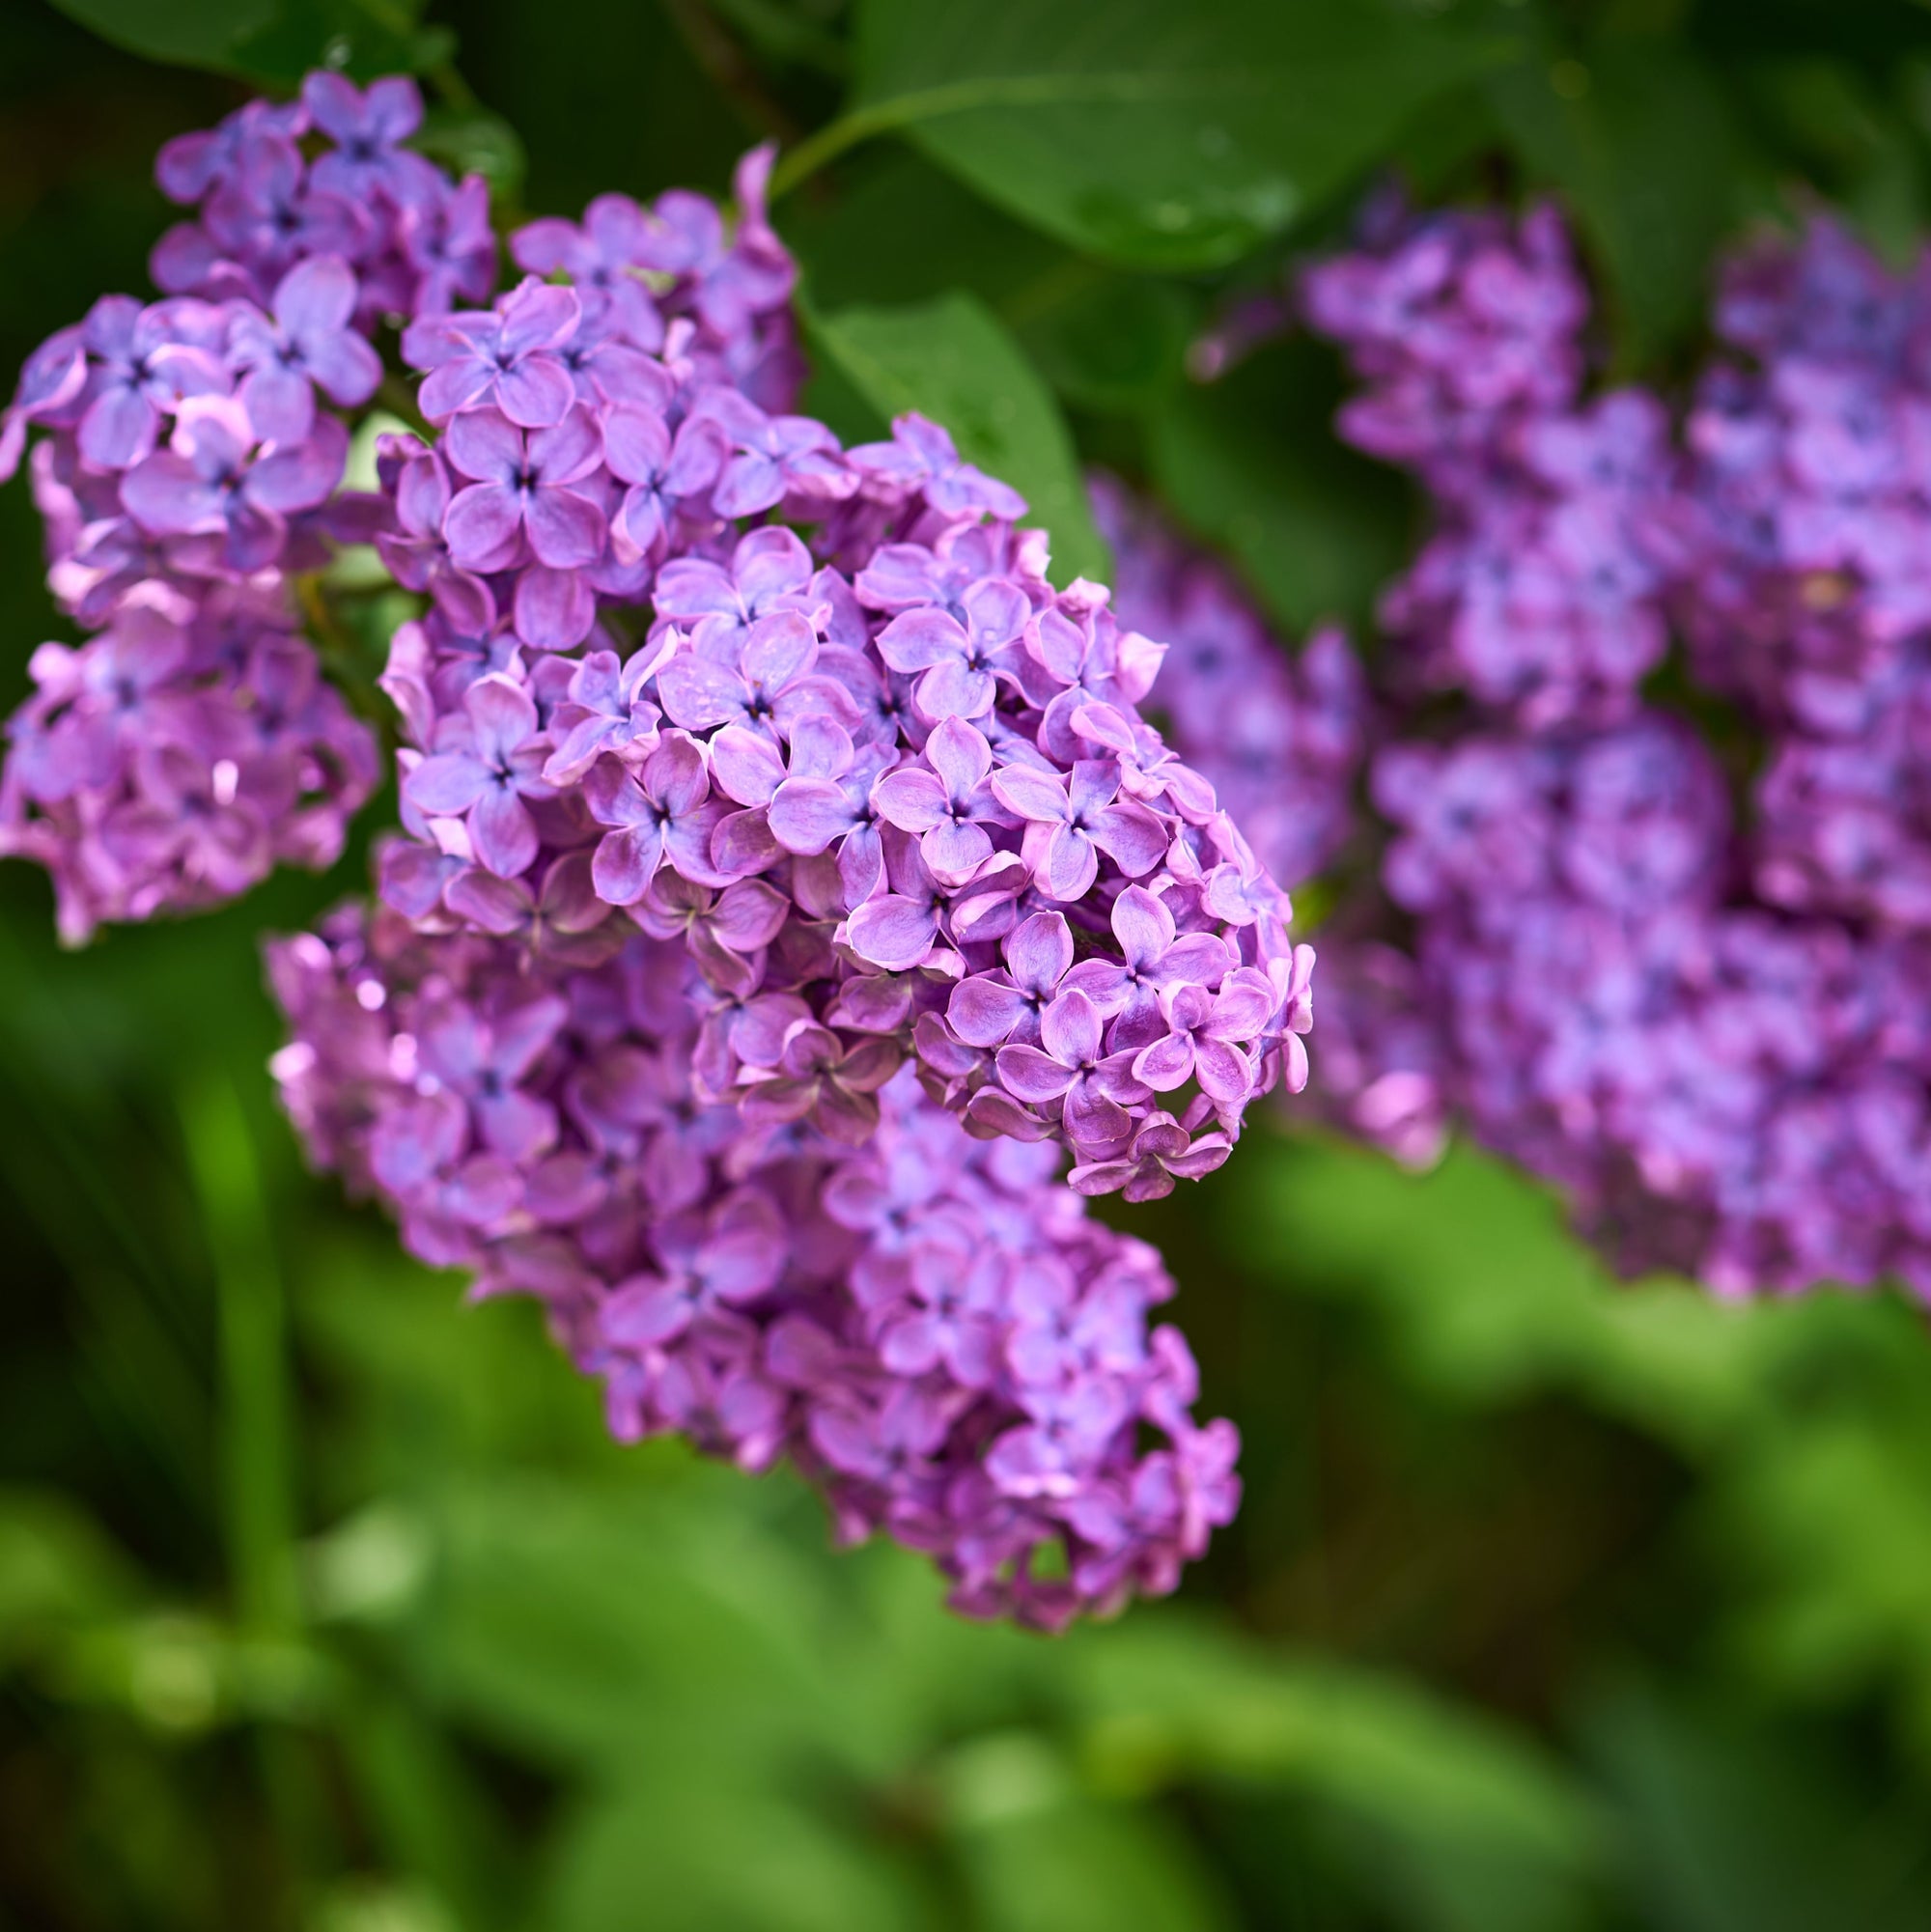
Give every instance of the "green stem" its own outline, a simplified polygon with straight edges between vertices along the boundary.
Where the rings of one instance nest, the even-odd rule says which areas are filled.
[[[217,1291],[220,1358],[223,1502],[238,1624],[250,1635],[289,1636],[298,1623],[283,1288],[273,1248],[253,1139],[238,1096],[225,1080],[211,1080],[182,1103],[184,1134]]]

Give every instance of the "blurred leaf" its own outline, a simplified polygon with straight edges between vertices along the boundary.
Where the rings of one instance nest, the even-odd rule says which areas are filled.
[[[1632,1870],[1641,1924],[1661,1932],[1912,1932],[1931,1922],[1931,1894],[1921,1838],[1904,1820],[1874,1814],[1831,1778],[1829,1761],[1801,1738],[1783,1739],[1736,1724],[1715,1709],[1670,1706],[1638,1686],[1624,1685],[1596,1698],[1584,1734],[1620,1802],[1619,1836]]]
[[[1921,1361],[1925,1340],[1917,1320],[1899,1310],[1896,1369],[1909,1372],[1903,1386],[1888,1392],[1869,1386],[1844,1391],[1823,1414],[1793,1414],[1762,1432],[1753,1454],[1726,1471],[1721,1505],[1732,1554],[1763,1586],[1738,1619],[1746,1654],[1776,1692],[1821,1703],[1884,1690],[1902,1714],[1919,1754],[1931,1758],[1931,1365]]]
[[[1149,1807],[1130,1807],[1081,1797],[1043,1806],[1018,1805],[992,1812],[956,1834],[956,1853],[977,1909],[976,1922],[988,1932],[1113,1932],[1130,1925],[1136,1932],[1212,1932],[1236,1922],[1187,1836]]]
[[[719,1752],[768,1750],[780,1739],[839,1757],[863,1749],[862,1726],[818,1667],[812,1629],[823,1616],[807,1576],[777,1549],[696,1502],[524,1480],[476,1485],[449,1500],[443,1571],[431,1594],[423,1681],[503,1736],[552,1761],[636,1761],[698,1738]]]
[[[223,69],[233,65],[237,50],[252,36],[272,25],[280,11],[281,0],[52,0],[63,12],[116,44],[154,61]]]
[[[1074,1653],[1076,1706],[1088,1722],[1087,1756],[1096,1777],[1128,1789],[1191,1777],[1227,1778],[1288,1788],[1331,1806],[1369,1834],[1396,1888],[1426,1902],[1430,1922],[1481,1932],[1566,1923],[1601,1863],[1600,1822],[1584,1793],[1559,1765],[1483,1719],[1395,1679],[1332,1662],[1278,1658],[1203,1624],[1143,1612],[1133,1624],[1101,1634]]]
[[[1726,98],[1693,53],[1679,42],[1659,37],[1605,35],[1581,60],[1558,54],[1550,42],[1539,55],[1494,75],[1489,92],[1502,126],[1534,177],[1562,190],[1601,261],[1623,332],[1623,360],[1642,366],[1701,325],[1710,289],[1715,250],[1739,211],[1737,179],[1743,160],[1740,135]]]
[[[448,58],[455,42],[448,29],[419,27],[425,0],[52,0],[62,11],[113,43],[154,61],[230,72],[254,80],[293,88],[308,70],[324,66],[347,70],[365,81],[389,70],[423,70]]]
[[[58,1493],[0,1489],[0,1668],[40,1648],[52,1633],[123,1610],[136,1587],[136,1576],[126,1559],[85,1513]]]
[[[410,144],[460,178],[478,174],[488,182],[492,198],[514,201],[519,195],[527,174],[527,155],[521,139],[503,117],[479,107],[437,106],[427,112],[422,129]]]
[[[1379,588],[1399,570],[1411,517],[1405,488],[1387,472],[1339,445],[1329,424],[1337,396],[1330,359],[1304,340],[1279,346],[1244,362],[1219,382],[1180,388],[1150,424],[1149,458],[1159,492],[1200,536],[1233,553],[1276,621],[1294,631],[1328,616],[1366,622]]]
[[[1842,1311],[1830,1296],[1743,1309],[1719,1303],[1690,1284],[1666,1279],[1622,1285],[1563,1224],[1558,1202],[1547,1190],[1494,1157],[1458,1140],[1436,1169],[1414,1175],[1376,1152],[1334,1139],[1256,1142],[1235,1183],[1244,1191],[1237,1225],[1258,1271],[1279,1273],[1289,1252],[1301,1282],[1319,1292],[1359,1297],[1385,1311],[1395,1342],[1428,1380],[1469,1398],[1494,1400],[1553,1384],[1572,1386],[1687,1447],[1710,1447],[1755,1413],[1777,1365],[1827,1331]]]
[[[966,459],[1014,486],[1028,501],[1031,518],[1049,529],[1056,575],[1105,577],[1109,569],[1106,551],[1092,521],[1070,434],[1049,391],[1001,322],[975,297],[957,291],[921,305],[897,308],[853,307],[812,320],[812,335],[885,420],[913,409],[946,426]]]
[[[630,1932],[647,1923],[653,1932],[914,1932],[929,1921],[879,1845],[848,1839],[796,1803],[760,1789],[741,1773],[708,1774],[672,1760],[596,1800],[566,1827],[555,1849],[552,1876],[534,1922],[552,1932]]]
[[[1196,329],[1199,307],[1187,292],[1169,281],[1088,272],[1062,293],[1049,290],[1029,301],[1022,295],[1007,312],[1034,361],[1056,389],[1076,406],[1101,412],[1144,413],[1181,383],[1187,348]]]
[[[1097,9],[1079,0],[865,0],[859,12],[852,124],[871,131],[900,130],[1000,205],[1077,246],[1137,266],[1175,269],[1230,263],[1302,213],[1366,165],[1418,105],[1482,67],[1493,47],[1387,0],[1334,7],[1318,0],[1196,0],[1185,9],[1140,0]]]

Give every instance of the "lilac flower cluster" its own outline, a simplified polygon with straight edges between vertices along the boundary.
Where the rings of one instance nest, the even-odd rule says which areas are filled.
[[[248,104],[214,130],[171,141],[156,163],[162,190],[201,213],[164,237],[152,265],[164,300],[108,296],[36,351],[0,424],[0,477],[12,474],[34,429],[33,489],[46,527],[50,589],[90,639],[75,649],[48,643],[31,663],[35,693],[14,717],[0,794],[0,851],[39,859],[54,878],[63,937],[77,943],[99,923],[206,907],[247,890],[279,862],[326,868],[379,774],[376,740],[326,682],[299,627],[294,580],[325,570],[338,544],[367,541],[381,519],[379,503],[341,489],[350,440],[345,418],[372,402],[384,373],[374,336],[387,319],[490,295],[497,256],[481,180],[456,186],[421,156],[397,146],[422,120],[413,82],[381,80],[363,95],[337,75],[316,74],[290,105]]]
[[[764,1126],[798,1121],[855,1145],[878,1126],[881,1090],[906,1059],[972,1133],[1066,1143],[1076,1188],[1143,1198],[1223,1162],[1253,1096],[1304,1081],[1312,952],[1288,940],[1289,903],[1205,779],[1177,759],[1139,713],[1162,647],[1116,623],[1101,585],[1049,583],[1045,533],[1019,527],[1022,499],[963,462],[940,427],[908,416],[888,442],[846,451],[823,425],[753,400],[791,285],[789,262],[763,218],[764,153],[740,172],[741,221],[730,249],[714,259],[692,245],[674,308],[648,296],[633,272],[673,273],[661,230],[615,196],[595,203],[580,229],[548,222],[516,239],[518,259],[587,279],[523,283],[489,310],[418,321],[403,341],[435,441],[391,440],[380,458],[394,526],[383,548],[398,578],[433,598],[425,619],[399,631],[384,683],[405,718],[404,827],[382,879],[386,902],[419,923],[521,936],[539,950],[610,948],[631,930],[686,944],[706,989],[699,1089]]]
[[[1360,891],[1334,914],[1317,1092],[1357,1131],[1425,1159],[1452,1114],[1485,1142],[1564,1186],[1583,1221],[1624,1266],[1685,1268],[1730,1293],[1893,1274],[1931,1294],[1931,1034],[1923,1023],[1931,824],[1920,756],[1931,743],[1931,605],[1923,602],[1923,274],[1891,278],[1831,224],[1746,255],[1728,274],[1717,320],[1727,351],[1700,382],[1680,441],[1660,400],[1638,390],[1583,396],[1585,302],[1553,217],[1543,210],[1514,227],[1493,213],[1374,221],[1361,252],[1313,268],[1301,285],[1305,315],[1343,343],[1370,387],[1342,412],[1344,435],[1413,469],[1430,495],[1437,534],[1383,604],[1395,643],[1370,795],[1391,834],[1380,868],[1385,901]],[[1638,685],[1663,660],[1672,625],[1688,639],[1690,672],[1741,708],[1735,726],[1762,739],[1748,821],[1737,824],[1724,769],[1686,724],[1645,705]],[[1444,687],[1469,701],[1400,742],[1400,705]]]
[[[1381,618],[1403,648],[1398,663],[1404,688],[1465,689],[1481,706],[1512,712],[1527,729],[1616,716],[1664,656],[1668,638],[1664,600],[1678,546],[1668,508],[1674,482],[1666,411],[1647,393],[1625,389],[1581,402],[1586,297],[1555,210],[1543,206],[1513,226],[1498,215],[1450,213],[1412,222],[1390,206],[1377,210],[1365,250],[1311,268],[1301,287],[1312,324],[1346,343],[1369,388],[1343,406],[1341,434],[1371,454],[1413,467],[1430,491],[1437,526],[1413,569],[1385,597]]]
[[[1115,620],[1103,585],[1054,586],[1023,501],[916,415],[855,450],[792,407],[799,382],[791,260],[765,216],[770,149],[740,165],[734,213],[677,190],[646,206],[617,194],[510,238],[523,279],[501,297],[484,184],[451,182],[407,146],[423,113],[412,84],[313,75],[291,104],[258,103],[162,151],[161,187],[193,212],[155,248],[156,304],[113,297],[37,351],[0,426],[0,462],[11,473],[31,432],[54,592],[91,640],[40,651],[0,785],[0,841],[54,872],[67,934],[234,896],[280,860],[327,865],[378,773],[374,740],[325,682],[296,612],[335,639],[336,547],[367,545],[415,612],[394,628],[382,686],[399,716],[402,832],[378,848],[380,900],[270,950],[293,1038],[275,1071],[313,1159],[385,1202],[413,1253],[543,1302],[574,1360],[603,1380],[620,1437],[674,1430],[751,1469],[787,1455],[826,1494],[842,1534],[885,1531],[937,1556],[963,1610],[1048,1626],[1173,1582],[1236,1503],[1234,1430],[1191,1421],[1195,1369],[1177,1331],[1148,1324],[1172,1286],[1152,1250],[1088,1218],[1080,1194],[1158,1195],[1225,1161],[1250,1099],[1305,1083],[1312,952],[1289,940],[1290,903],[1220,800],[1139,713],[1165,648]],[[1221,772],[1286,864],[1314,863],[1337,836],[1323,786],[1359,756],[1359,684],[1335,641],[1278,694],[1308,709],[1294,750],[1325,774],[1285,809],[1259,782],[1290,769],[1264,734]],[[378,492],[344,490],[350,424],[379,394],[426,434],[362,432]],[[1197,647],[1174,704],[1199,712],[1226,683]],[[388,335],[413,385],[384,376]]]
[[[479,934],[424,935],[393,911],[344,910],[312,934],[271,947],[271,971],[294,1037],[274,1062],[286,1104],[316,1159],[385,1201],[423,1259],[475,1270],[478,1293],[534,1293],[574,1361],[604,1382],[612,1430],[624,1441],[671,1430],[753,1470],[785,1456],[823,1493],[843,1540],[882,1530],[931,1554],[953,1582],[956,1609],[1057,1629],[1081,1610],[1114,1608],[1134,1591],[1164,1592],[1237,1503],[1232,1425],[1191,1421],[1195,1368],[1178,1330],[1146,1323],[1173,1288],[1153,1250],[1090,1219],[1044,1147],[974,1140],[923,1095],[908,1067],[876,1088],[877,1128],[859,1148],[798,1120],[758,1120],[702,1098],[709,985],[693,949],[631,931],[600,966],[535,963],[520,943]]]

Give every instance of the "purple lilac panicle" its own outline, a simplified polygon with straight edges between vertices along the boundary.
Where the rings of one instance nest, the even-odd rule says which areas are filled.
[[[1635,391],[1581,401],[1574,353],[1541,390],[1452,268],[1505,244],[1498,216],[1448,213],[1371,238],[1362,255],[1315,269],[1304,286],[1308,315],[1344,342],[1372,389],[1342,415],[1343,434],[1417,470],[1435,500],[1441,531],[1385,607],[1435,683],[1458,684],[1482,708],[1448,742],[1390,744],[1374,761],[1374,801],[1396,829],[1382,869],[1387,894],[1413,921],[1413,950],[1331,948],[1325,1053],[1358,1130],[1424,1154],[1452,1109],[1487,1143],[1560,1183],[1619,1262],[1693,1270],[1725,1292],[1896,1275],[1931,1293],[1924,1202],[1931,1176],[1931,1067],[1917,1012],[1927,966],[1926,822],[1919,782],[1926,666],[1921,271],[1892,276],[1830,222],[1746,253],[1727,274],[1716,321],[1727,350],[1701,381],[1677,453],[1659,402]],[[1738,701],[1767,741],[1748,825],[1734,827],[1722,776],[1684,727],[1636,707],[1635,682],[1658,660],[1665,617],[1681,622],[1696,676]],[[1556,256],[1523,230],[1519,244],[1520,324],[1581,340],[1583,310],[1533,281]],[[1580,544],[1543,541],[1581,506]],[[1496,562],[1475,568],[1483,530],[1497,533]],[[1534,658],[1532,679],[1494,672]],[[1439,367],[1444,339],[1467,360]]]
[[[881,1119],[880,1091],[906,1060],[975,1135],[1059,1139],[1074,1152],[1076,1187],[1155,1193],[1225,1159],[1251,1098],[1303,1078],[1311,954],[1288,938],[1288,901],[1207,780],[1178,760],[1139,714],[1162,648],[1116,620],[1104,586],[1049,583],[1045,533],[1021,527],[1017,493],[964,462],[939,426],[904,417],[890,442],[845,453],[824,426],[787,411],[789,266],[763,218],[764,153],[741,169],[735,229],[670,196],[651,210],[604,196],[578,226],[541,222],[512,242],[525,266],[583,282],[524,282],[490,310],[417,321],[404,338],[436,442],[393,441],[380,461],[394,514],[393,566],[432,591],[435,607],[399,635],[386,683],[404,716],[403,819],[416,845],[391,855],[386,897],[414,917],[474,926],[546,900],[559,866],[589,882],[591,930],[685,941],[717,1008],[694,1066],[700,1092],[769,1127],[799,1122],[855,1145]],[[567,350],[623,352],[571,369]]]
[[[284,1099],[313,1156],[396,1213],[410,1249],[432,1263],[475,1269],[478,1293],[536,1294],[573,1360],[603,1381],[612,1429],[624,1441],[673,1430],[750,1470],[787,1456],[825,1497],[842,1541],[882,1530],[935,1557],[961,1610],[1059,1629],[1075,1614],[1166,1590],[1238,1501],[1233,1427],[1190,1419],[1197,1380],[1183,1338],[1147,1316],[1173,1289],[1154,1250],[1089,1218],[1044,1148],[973,1140],[902,1070],[878,1089],[879,1122],[863,1146],[700,1099],[693,1071],[714,1045],[715,994],[686,949],[633,933],[599,966],[536,967],[517,942],[471,934],[427,938],[392,911],[346,909],[320,931],[271,947],[270,970],[294,1035],[274,1063]]]

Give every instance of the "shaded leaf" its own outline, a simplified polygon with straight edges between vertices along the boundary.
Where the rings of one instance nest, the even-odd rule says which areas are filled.
[[[1081,0],[867,0],[859,14],[853,118],[878,129],[899,129],[1002,207],[1077,246],[1137,266],[1190,269],[1229,263],[1301,215],[1367,164],[1415,108],[1483,66],[1495,46],[1387,0],[1334,7],[1318,0],[1198,0],[1185,9],[1140,0],[1097,9]]]

